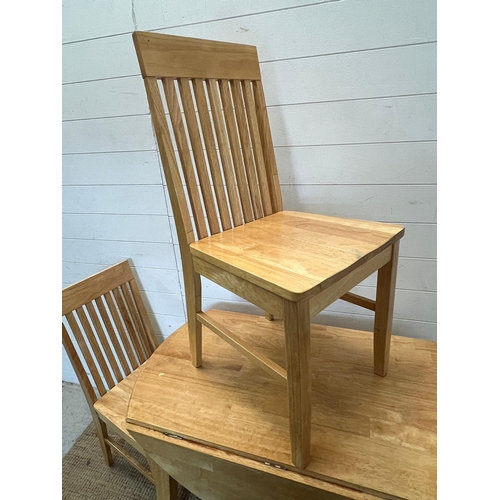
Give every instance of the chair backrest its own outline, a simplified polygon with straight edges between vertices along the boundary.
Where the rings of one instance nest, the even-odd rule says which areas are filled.
[[[123,261],[81,281],[69,286],[62,291],[62,341],[88,400],[95,402],[97,398],[92,385],[96,387],[101,397],[150,357],[158,345],[147,313],[128,261]],[[93,379],[93,385],[84,368],[74,343],[78,346]]]
[[[181,246],[282,210],[282,199],[256,49],[252,46],[144,32],[134,32],[133,38],[147,94],[148,100]],[[191,214],[194,221],[195,233],[191,220]]]

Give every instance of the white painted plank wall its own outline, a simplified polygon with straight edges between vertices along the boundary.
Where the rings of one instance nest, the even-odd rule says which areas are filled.
[[[436,340],[436,0],[325,1],[281,0],[184,2],[180,0],[63,0],[63,287],[125,258],[130,258],[158,337],[167,336],[185,321],[182,274],[176,234],[131,35],[135,29],[251,44],[258,48],[286,209],[401,223],[407,228],[401,245],[394,333]],[[315,318],[317,322],[369,329],[373,328],[373,314],[340,300]],[[204,282],[204,306],[251,312],[259,310],[212,283]],[[371,276],[357,287],[358,292],[374,297],[377,276]],[[76,381],[68,361],[63,352],[63,380]]]

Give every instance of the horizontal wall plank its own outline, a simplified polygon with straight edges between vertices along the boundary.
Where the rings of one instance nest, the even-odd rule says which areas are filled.
[[[62,156],[62,185],[97,185],[108,184],[112,185],[121,184],[162,184],[161,168],[156,151],[141,151],[137,152],[102,153],[84,154],[71,154]]]
[[[436,41],[436,2],[432,0],[423,0],[416,2],[405,0],[387,0],[375,3],[368,0],[333,2],[306,7],[251,16],[162,30],[166,33],[256,45],[261,61],[361,50],[407,44]]]
[[[149,113],[149,109],[143,80],[141,76],[129,77],[78,83],[70,85],[62,85],[62,120],[71,120],[132,115]]]
[[[191,23],[208,21],[225,17],[238,16],[277,9],[317,3],[317,0],[259,0],[246,3],[234,2],[220,2],[220,0],[208,0],[204,2],[181,2],[174,0],[134,0],[131,4],[122,0],[114,0],[91,2],[83,2],[79,0],[63,0],[62,6],[63,20],[63,42],[69,42],[97,37],[107,36],[133,30],[136,23],[143,30],[150,30]]]
[[[362,185],[294,185],[296,186],[282,186],[283,201],[285,210],[291,210],[326,215],[386,222],[436,222],[436,186]]]
[[[275,150],[281,184],[413,184],[436,183],[437,179],[436,168],[437,147],[435,142],[412,142],[402,143],[367,144],[295,147],[282,147]]]
[[[70,83],[95,80],[105,78],[112,78],[136,75],[140,75],[140,70],[131,34],[121,35],[84,41],[76,43],[62,45],[62,83]]]
[[[128,215],[86,214],[63,214],[62,219],[62,233],[65,238],[90,239],[116,241],[145,242],[170,243],[173,241],[168,218],[166,215]]]
[[[176,294],[180,294],[180,288],[177,271],[172,270],[145,268],[139,268],[133,267],[132,271],[137,281],[139,290]],[[107,265],[90,264],[70,262],[62,262],[62,277],[63,287],[86,278],[108,267]]]
[[[149,313],[149,317],[157,337],[160,341],[168,337],[178,329],[185,324],[186,320],[182,317],[176,316],[170,316],[159,314],[154,315]]]
[[[433,292],[437,291],[437,261],[434,259],[424,259],[400,257],[398,263],[397,280],[396,287],[399,289],[422,291],[429,291]],[[359,284],[361,285],[375,287],[377,283],[377,273],[376,272]]]
[[[135,214],[168,215],[164,195],[163,186],[157,185],[121,185],[119,186],[63,186],[62,191],[62,208],[64,213],[97,213],[120,214]]]
[[[348,99],[373,98],[436,92],[436,43],[389,48],[377,50],[271,62],[262,64],[262,76],[268,106],[333,101]],[[63,120],[69,120],[124,116],[138,114],[145,114],[149,112],[142,76],[129,77],[85,82],[63,86]],[[294,77],[301,74],[301,78]]]
[[[418,321],[437,322],[437,294],[434,292],[429,292],[397,289],[395,295],[394,318],[404,319]],[[338,300],[325,309],[332,312],[340,312],[346,314],[354,313],[359,314],[374,315],[371,312],[348,302]],[[376,288],[360,285],[353,288],[352,292],[357,294],[374,300],[376,295]]]
[[[122,0],[96,1],[66,0],[62,0],[62,36],[63,42],[72,41],[130,31],[134,30],[134,24],[132,14],[131,4]]]
[[[419,224],[405,223],[405,234],[401,241],[400,250],[400,257],[425,258],[437,258],[437,224]]]
[[[160,293],[162,292],[140,291],[141,295],[147,311],[155,315],[161,314],[169,316],[177,316],[185,319],[184,303],[180,294]]]
[[[62,134],[63,154],[80,153],[88,153],[154,150],[156,149],[150,115],[139,116],[95,119],[63,122],[62,127]]]
[[[262,78],[268,106],[365,98],[387,97],[410,94],[436,93],[436,43],[387,48],[378,50],[347,53],[263,63],[262,68]]]
[[[373,332],[373,316],[368,316],[353,314],[349,314],[333,313],[329,311],[325,311],[314,317],[313,323],[363,330]],[[435,341],[437,340],[437,323],[408,320],[395,318],[393,321],[393,335],[409,337]]]
[[[436,95],[425,95],[375,99],[371,100],[347,101],[294,105],[269,108],[269,118],[275,147],[291,146],[383,142],[410,141],[427,141],[436,139]]]
[[[412,96],[355,101],[345,101],[284,106],[269,108],[269,115],[275,147],[384,142],[409,141],[427,141],[436,139],[436,95]],[[107,118],[67,122],[63,122],[63,153],[83,153],[117,151],[154,150],[155,144],[149,116],[133,116],[129,117]]]
[[[218,0],[207,0],[203,2],[180,2],[176,0],[134,0],[134,11],[139,29],[147,30],[160,29],[165,27],[204,22],[231,17],[239,17],[245,15],[265,12],[277,9],[283,9],[316,3],[318,0],[252,0],[252,2],[222,2]]]
[[[176,270],[176,262],[172,243],[152,243],[125,241],[115,241],[93,240],[71,239],[63,238],[62,243],[62,260],[66,262],[75,262],[106,265],[112,265],[123,260],[130,259],[133,267],[147,267],[165,269]]]
[[[368,0],[353,2],[334,2],[287,10],[166,29],[161,32],[185,36],[256,45],[261,61],[266,61],[319,55],[429,42],[436,40],[436,0],[423,0],[417,3],[406,0],[390,0],[374,3]],[[140,74],[131,34],[104,38],[63,45],[63,82],[67,83],[136,75]],[[151,29],[150,24],[138,22],[138,29],[146,30]]]
[[[373,314],[370,316],[366,315],[350,314],[326,310],[312,318],[312,323],[371,331],[373,331]],[[393,335],[397,335],[436,341],[437,335],[437,324],[434,322],[416,321],[406,319],[394,318],[393,323]],[[203,300],[203,310],[216,309],[258,315],[263,315],[263,311],[255,306],[251,304],[227,300],[207,299]]]

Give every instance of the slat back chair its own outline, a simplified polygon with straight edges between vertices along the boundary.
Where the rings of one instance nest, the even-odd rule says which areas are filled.
[[[125,428],[126,413],[131,392],[143,363],[150,357],[158,345],[153,329],[128,261],[123,261],[81,281],[69,286],[62,291],[62,342],[77,376],[91,412],[105,461],[109,467],[113,464],[112,449],[124,458],[149,480],[153,481],[152,474],[123,448],[118,442],[108,435],[107,425],[141,453],[146,454]],[[89,373],[85,369],[82,358],[85,363]]]
[[[136,31],[133,38],[144,82],[179,239],[184,278],[192,364],[197,367],[202,363],[202,324],[209,328],[270,374],[287,385],[289,405],[292,462],[299,468],[305,467],[310,459],[310,406],[311,384],[310,349],[310,318],[339,298],[375,311],[374,357],[376,374],[385,376],[388,365],[393,303],[399,239],[403,236],[404,228],[400,226],[283,211],[282,198],[256,48],[252,46]],[[284,319],[286,370],[256,351],[202,310],[200,274],[265,310],[269,320],[276,316]],[[379,271],[379,285],[376,302],[349,292],[353,287],[375,271]]]

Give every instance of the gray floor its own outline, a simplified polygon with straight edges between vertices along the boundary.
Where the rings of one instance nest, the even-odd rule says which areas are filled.
[[[66,382],[62,382],[62,456],[64,457],[76,440],[90,423],[92,419],[88,406],[82,391],[79,385]]]

